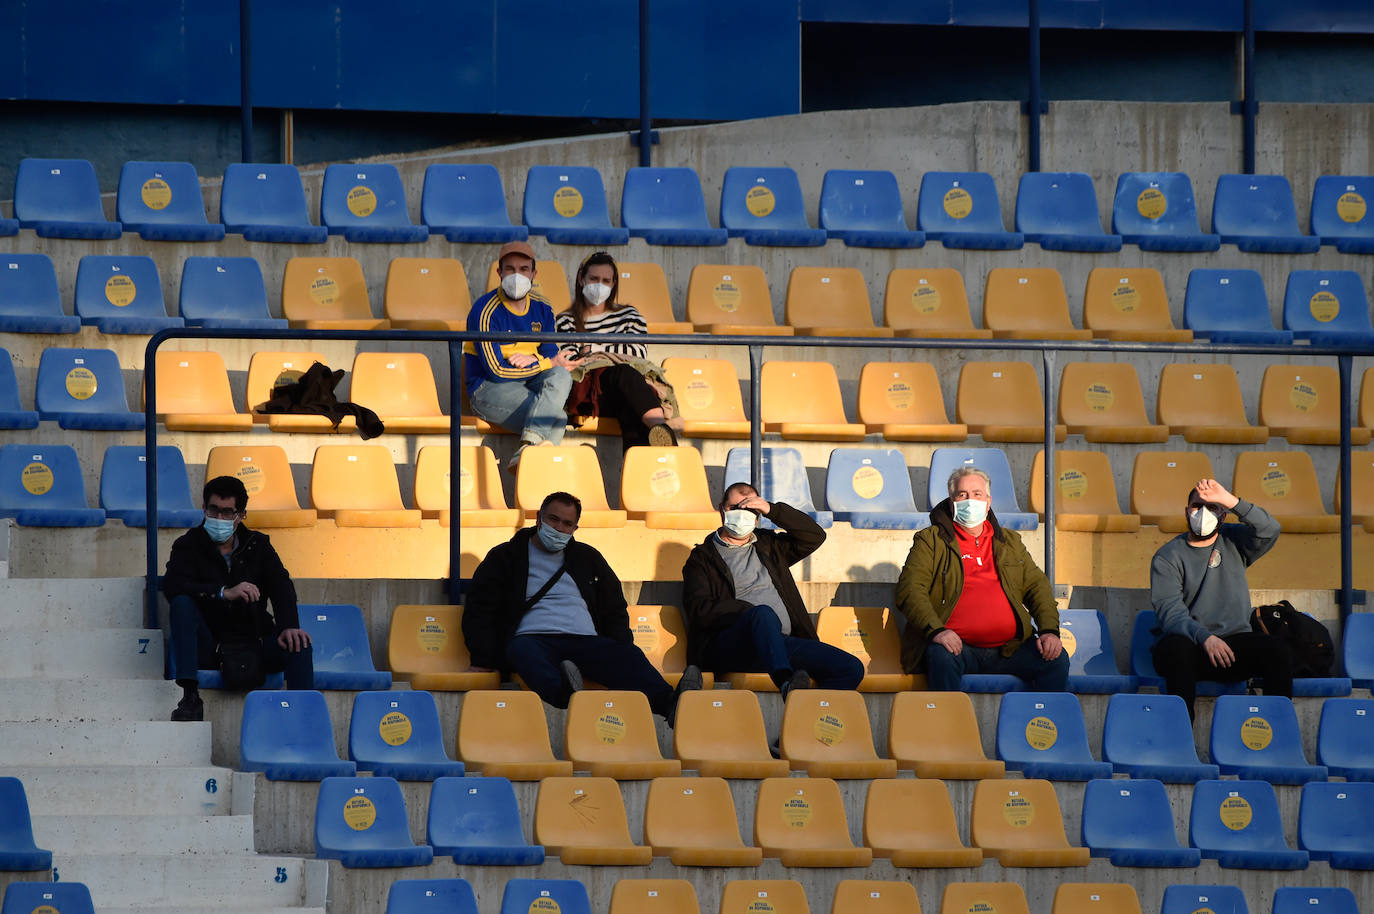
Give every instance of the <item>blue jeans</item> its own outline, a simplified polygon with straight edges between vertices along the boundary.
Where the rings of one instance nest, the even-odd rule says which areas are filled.
[[[652,665],[636,645],[597,635],[526,634],[513,637],[506,648],[507,661],[528,687],[550,705],[566,709],[571,695],[559,664],[566,660],[572,661],[584,677],[614,690],[637,691],[644,693],[653,711],[670,720],[676,703],[675,690]]]
[[[201,669],[215,669],[219,666],[216,654],[217,641],[201,615],[194,597],[184,594],[171,599],[169,609],[172,677],[179,682],[196,680],[196,670]],[[274,634],[269,634],[262,639],[263,670],[270,673],[284,672],[287,688],[294,690],[309,690],[314,688],[312,647],[308,647],[298,652],[289,652],[280,646]]]
[[[554,366],[524,381],[484,381],[470,393],[470,401],[474,412],[480,417],[519,435],[522,441],[535,444],[547,441],[557,446],[562,441],[567,423],[565,406],[572,384],[571,375],[565,368]]]
[[[980,648],[964,644],[960,653],[955,655],[939,644],[932,642],[928,645],[925,654],[928,689],[935,691],[960,691],[962,675],[980,673],[1014,675],[1024,680],[1031,691],[1062,691],[1066,688],[1069,669],[1069,654],[1063,650],[1054,661],[1047,661],[1040,655],[1036,637],[1026,639],[1010,657],[1003,657],[1000,648]]]
[[[856,688],[864,676],[864,666],[860,660],[842,649],[813,639],[783,635],[779,617],[771,607],[760,605],[741,613],[735,622],[715,635],[702,653],[703,667],[716,672],[766,672],[778,686],[788,681],[795,670],[805,670],[815,681],[818,688],[849,690]]]

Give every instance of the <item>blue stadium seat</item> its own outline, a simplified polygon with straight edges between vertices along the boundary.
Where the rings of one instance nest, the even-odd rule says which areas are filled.
[[[1016,498],[1016,489],[1006,453],[999,448],[935,448],[931,457],[928,481],[928,503],[933,507],[948,497],[948,478],[958,466],[974,466],[987,472],[991,479],[991,507],[1000,525],[1011,530],[1033,530],[1039,528],[1038,516],[1034,513],[1022,512]]]
[[[506,197],[499,171],[490,164],[436,164],[426,167],[421,203],[421,219],[432,233],[442,233],[452,243],[501,243],[514,240],[526,240],[529,231],[524,225],[512,225],[508,215]]]
[[[817,510],[813,502],[806,466],[797,448],[764,446],[761,451],[761,478],[756,487],[765,500],[783,502],[810,516],[823,528],[831,527],[834,519],[833,512]],[[731,448],[727,455],[723,485],[728,486],[736,482],[751,482],[750,449],[746,447]],[[772,524],[765,518],[759,518],[759,527],[772,529]]]
[[[373,772],[374,776],[410,781],[429,781],[439,777],[461,777],[464,773],[464,763],[453,761],[447,756],[436,704],[432,694],[426,691],[363,691],[355,696],[351,715],[349,735],[349,758],[358,764],[359,770]]]
[[[16,777],[0,777],[0,871],[32,871],[49,869],[52,865],[52,851],[37,848],[34,839],[28,803],[22,782]]]
[[[0,446],[0,518],[10,517],[22,526],[89,527],[104,525],[104,510],[87,507],[83,474],[75,450],[68,445],[12,443]]]
[[[1216,700],[1213,710],[1209,744],[1210,757],[1220,768],[1222,774],[1267,781],[1274,784],[1301,784],[1314,780],[1324,780],[1327,776],[1326,768],[1308,763],[1302,750],[1302,737],[1292,699],[1281,696],[1223,695]]]
[[[403,183],[395,164],[374,162],[366,164],[336,164],[328,166],[324,176],[320,202],[320,220],[330,234],[342,234],[349,243],[411,243],[425,241],[429,235],[428,226],[414,226],[409,217]]]
[[[1026,684],[1020,677],[1006,674],[983,674],[962,674],[960,682],[960,691],[972,694],[1000,694],[1026,691]]]
[[[499,914],[575,914],[591,914],[591,906],[586,888],[581,881],[570,879],[512,879],[506,882]]]
[[[317,691],[264,690],[252,691],[245,697],[240,732],[240,769],[249,772],[263,772],[269,780],[316,781],[331,777],[353,776],[356,772],[355,762],[341,760],[337,752],[332,722],[323,694]]]
[[[898,449],[837,448],[831,452],[826,477],[826,501],[836,520],[849,523],[856,529],[916,530],[929,525],[929,513],[916,510],[906,459]]]
[[[623,184],[621,221],[631,237],[643,237],[649,244],[684,246],[717,246],[727,243],[727,230],[713,228],[709,223],[699,177],[693,169],[685,167],[635,167],[628,170]]]
[[[1238,887],[1226,885],[1170,885],[1165,888],[1159,914],[1199,914],[1202,908],[1218,914],[1248,914],[1248,908],[1243,891]]]
[[[1199,848],[1206,859],[1216,859],[1222,868],[1289,870],[1306,868],[1310,859],[1307,850],[1291,850],[1286,844],[1274,787],[1267,781],[1202,780],[1195,785],[1190,813],[1189,840],[1191,846]]]
[[[145,428],[144,413],[129,411],[121,367],[113,350],[52,347],[44,350],[41,356],[36,381],[35,405],[42,421],[58,421],[61,428],[83,430],[136,430]]]
[[[387,897],[386,914],[479,914],[472,886],[464,879],[460,878],[437,879],[395,880],[390,886]]]
[[[1193,189],[1189,177],[1181,172],[1125,172],[1119,176],[1113,204],[1112,230],[1122,236],[1125,243],[1137,245],[1141,250],[1164,252],[1209,252],[1219,250],[1220,239],[1217,235],[1203,233],[1200,228]]]
[[[997,754],[1010,770],[1021,770],[1025,778],[1080,781],[1112,777],[1111,763],[1094,761],[1089,749],[1082,709],[1077,696],[1067,693],[1029,692],[1012,692],[1003,695],[999,706],[996,745]]]
[[[1121,250],[1122,238],[1117,234],[1108,234],[1103,231],[1094,186],[1088,174],[1073,172],[1026,172],[1020,179],[1016,203],[1015,220],[1016,229],[1023,233],[1026,241],[1037,243],[1045,250],[1096,252],[1114,252]]]
[[[1136,676],[1142,688],[1154,687],[1163,690],[1164,680],[1155,669],[1151,649],[1158,637],[1154,630],[1159,626],[1154,610],[1140,610],[1136,615],[1133,625],[1131,645],[1131,673]],[[1201,679],[1196,686],[1197,697],[1244,694],[1246,690],[1246,682],[1224,683]]]
[[[147,527],[146,490],[146,460],[144,446],[118,445],[108,447],[103,458],[100,481],[100,504],[108,517],[121,519],[127,527]],[[194,507],[185,461],[179,448],[170,444],[157,447],[158,471],[157,525],[161,528],[189,528],[199,525],[204,517],[202,509]]]
[[[1374,198],[1374,176],[1326,176],[1317,177],[1314,187],[1310,213],[1311,232],[1318,236],[1322,245],[1335,245],[1339,253],[1358,254],[1374,253],[1374,210],[1369,204]]]
[[[301,176],[296,166],[289,164],[235,163],[227,165],[221,190],[220,218],[229,233],[241,234],[246,241],[304,244],[326,242],[328,231],[325,227],[313,225],[310,220]]]
[[[10,882],[5,889],[3,905],[0,909],[0,914],[33,914],[37,912],[61,914],[94,914],[94,906],[89,890],[85,884],[80,882]]]
[[[149,256],[121,256],[85,255],[79,261],[75,291],[75,312],[83,325],[96,327],[103,334],[151,334],[163,329],[182,327],[185,321],[167,315],[160,279],[155,262]]]
[[[21,254],[9,253],[0,255],[0,332],[66,334],[79,332],[81,324],[79,317],[64,314],[55,271],[51,259],[45,254]]]
[[[105,240],[119,238],[122,233],[121,223],[105,220],[98,183],[92,163],[83,159],[49,159],[27,158],[21,160],[16,174],[13,203],[15,216],[21,227],[35,230],[40,237],[53,238]]]
[[[1352,612],[1347,619],[1342,641],[1342,657],[1346,673],[1351,679],[1354,687],[1374,690],[1374,613]]]
[[[1333,869],[1374,870],[1374,782],[1310,782],[1303,786],[1298,821],[1298,846],[1310,854],[1311,859],[1327,861]]]
[[[388,777],[330,777],[321,781],[317,798],[315,820],[315,847],[317,858],[338,859],[347,868],[422,866],[432,862],[434,853],[429,845],[415,845],[411,839],[406,808],[398,781]]]
[[[137,232],[143,239],[157,241],[212,242],[225,238],[224,225],[208,223],[198,175],[190,162],[151,162],[133,161],[125,163],[121,171],[117,202],[117,214],[126,231]]]
[[[1024,244],[1024,237],[1020,232],[1005,232],[995,183],[989,174],[981,172],[927,172],[922,179],[918,201],[918,224],[929,240],[940,241],[946,248],[989,249],[997,250],[1020,249]]]
[[[179,294],[179,313],[188,326],[235,329],[282,329],[288,326],[286,319],[275,319],[270,316],[263,274],[257,260],[251,257],[190,256],[184,261]]]
[[[1302,887],[1282,886],[1275,889],[1271,914],[1361,914],[1354,894],[1350,889],[1343,887]]]
[[[1186,289],[1184,308],[1184,326],[1198,336],[1217,343],[1290,345],[1294,339],[1294,333],[1274,328],[1262,278],[1257,271],[1249,269],[1197,269],[1190,270]]]
[[[1060,609],[1060,638],[1070,655],[1069,691],[1080,694],[1099,694],[1137,691],[1138,683],[1136,677],[1120,673],[1116,665],[1114,648],[1105,616],[1100,611],[1091,609]]]
[[[427,840],[437,855],[452,855],[456,864],[477,866],[538,865],[544,861],[545,853],[543,846],[529,844],[523,835],[521,814],[511,782],[503,777],[488,776],[477,778],[442,777],[434,781],[430,794],[427,829]]]
[[[34,410],[24,410],[21,405],[16,376],[11,356],[8,350],[0,347],[0,429],[31,429],[37,427],[40,415]]]
[[[222,675],[220,669],[203,669],[197,671],[198,688],[209,690],[219,690],[224,688]],[[284,675],[280,673],[268,673],[261,690],[268,691],[281,690],[284,686]]]
[[[1323,702],[1317,739],[1317,757],[1319,764],[1326,766],[1329,776],[1344,778],[1349,781],[1374,781],[1374,698],[1329,698]]]
[[[1115,694],[1109,700],[1104,722],[1102,752],[1104,760],[1112,763],[1114,772],[1136,778],[1156,779],[1171,783],[1193,783],[1205,779],[1216,779],[1221,775],[1217,765],[1201,763],[1198,759],[1192,725],[1184,700],[1177,695],[1159,694]]]
[[[895,176],[888,171],[828,170],[824,177],[820,201],[820,224],[829,237],[843,240],[847,246],[878,248],[917,248],[925,245],[925,232],[910,230],[906,224],[899,187]]]
[[[1374,326],[1371,322],[1369,304],[1360,274],[1354,271],[1293,270],[1289,274],[1285,290],[1283,316],[1284,329],[1291,331],[1297,339],[1306,339],[1317,345],[1338,345],[1367,346],[1374,345]]]
[[[531,166],[528,172],[524,192],[522,218],[531,235],[544,235],[550,243],[608,245],[627,244],[629,237],[628,230],[611,226],[603,181],[596,168],[587,166]]]
[[[393,679],[389,672],[375,670],[368,634],[362,611],[358,606],[346,604],[299,604],[298,611],[301,627],[311,638],[314,669],[314,687],[321,690],[384,690],[390,688]]]
[[[727,169],[722,186],[720,205],[720,223],[728,232],[730,237],[743,237],[747,244],[770,246],[819,246],[825,244],[827,236],[825,229],[813,229],[807,218],[800,183],[794,170],[787,167],[748,167],[738,166]]]
[[[17,218],[0,217],[0,237],[9,237],[17,235],[20,227]]]
[[[1195,867],[1200,864],[1201,854],[1197,848],[1183,848],[1178,841],[1170,802],[1163,783],[1153,779],[1133,779],[1129,781],[1098,779],[1086,784],[1081,815],[1081,844],[1090,848],[1091,856],[1108,858],[1113,866],[1146,867]]]
[[[1222,243],[1235,244],[1239,250],[1254,253],[1315,253],[1320,247],[1320,238],[1302,234],[1298,225],[1292,188],[1284,175],[1224,174],[1219,176],[1213,201],[1212,224]]]

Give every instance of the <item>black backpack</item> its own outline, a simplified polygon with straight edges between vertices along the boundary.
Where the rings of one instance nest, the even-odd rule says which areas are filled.
[[[1286,599],[1276,604],[1254,607],[1251,617],[1252,631],[1273,636],[1288,645],[1292,655],[1294,676],[1304,678],[1329,677],[1334,659],[1334,650],[1329,632],[1320,621],[1294,608]]]

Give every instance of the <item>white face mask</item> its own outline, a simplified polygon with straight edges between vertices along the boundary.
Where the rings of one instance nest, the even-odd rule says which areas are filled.
[[[1188,521],[1190,529],[1194,535],[1203,538],[1210,536],[1216,531],[1219,521],[1214,512],[1205,507],[1194,509],[1189,508]]]
[[[584,298],[588,304],[594,307],[599,306],[606,302],[610,297],[612,290],[611,286],[601,283],[587,282],[582,287],[582,293]]]
[[[528,276],[517,272],[505,275],[501,281],[501,288],[507,299],[513,301],[518,301],[524,299],[531,289],[532,281]]]
[[[537,534],[542,545],[550,552],[562,552],[574,536],[570,533],[565,533],[555,530],[541,521],[537,528]]]
[[[989,503],[972,497],[953,503],[955,521],[965,528],[976,528],[981,526],[986,518],[989,507]]]
[[[738,538],[748,537],[755,529],[757,522],[757,517],[753,512],[743,509],[734,509],[724,512],[723,518],[723,526],[730,534]]]

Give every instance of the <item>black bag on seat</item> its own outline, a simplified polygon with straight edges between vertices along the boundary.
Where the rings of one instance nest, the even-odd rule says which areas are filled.
[[[1253,631],[1270,635],[1282,641],[1289,646],[1293,661],[1294,677],[1307,678],[1329,677],[1334,660],[1334,649],[1329,632],[1320,621],[1294,608],[1289,601],[1283,600],[1278,603],[1256,607],[1252,610],[1251,625]]]

